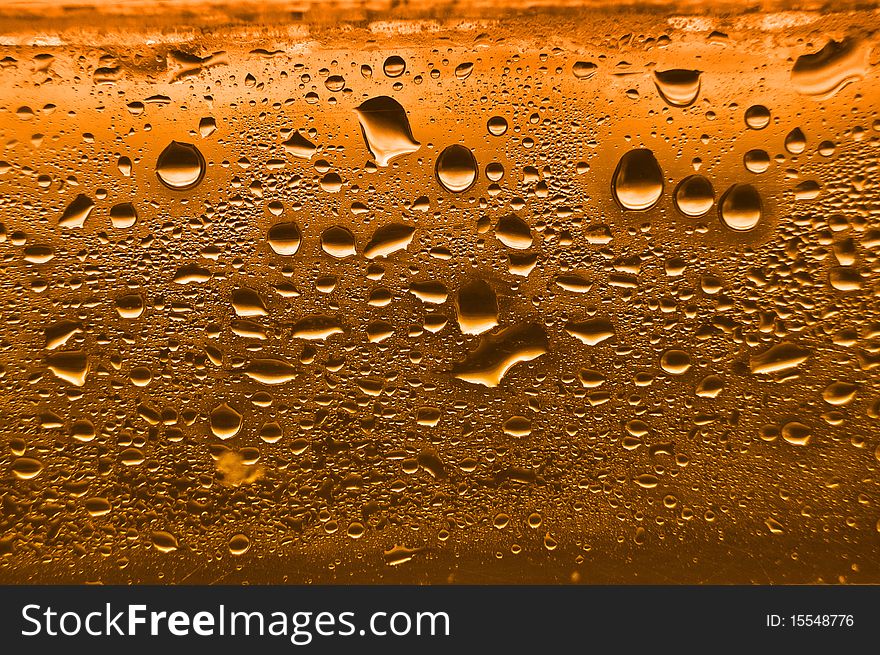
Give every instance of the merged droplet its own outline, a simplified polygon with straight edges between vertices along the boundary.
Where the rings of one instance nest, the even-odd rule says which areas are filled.
[[[698,217],[707,213],[714,203],[714,189],[710,181],[702,175],[693,175],[684,179],[677,187],[673,195],[674,204],[681,213],[689,217]]]
[[[723,224],[731,230],[740,231],[748,231],[754,229],[762,219],[763,212],[762,201],[756,188],[748,184],[734,184],[722,197],[719,209],[720,217]]]
[[[792,84],[799,93],[818,97],[824,99],[832,96],[849,83],[864,77],[868,71],[869,63],[870,47],[859,39],[847,38],[839,42],[831,40],[818,52],[799,56],[792,69],[791,76]]]
[[[475,183],[478,173],[478,164],[471,150],[459,144],[454,144],[445,148],[438,157],[435,170],[437,178],[443,188],[454,193],[459,193],[467,190]]]
[[[680,69],[673,69],[664,71],[654,71],[654,78],[655,85],[661,97],[669,104],[676,107],[686,107],[692,104],[697,99],[701,84],[701,72],[696,70]]]
[[[532,360],[549,352],[549,342],[544,328],[537,324],[528,323],[506,328],[494,335],[487,335],[482,338],[479,346],[462,362],[454,367],[452,373],[456,378],[472,383],[492,387],[498,386],[509,370],[518,363]]]
[[[459,326],[462,332],[466,334],[482,334],[498,325],[498,305],[496,293],[486,281],[478,279],[465,284],[460,288],[456,298],[456,308]]]
[[[658,202],[662,194],[664,184],[662,171],[652,151],[648,149],[635,149],[624,154],[621,158],[614,173],[612,180],[612,195],[621,207],[627,210],[638,211],[643,211],[651,208]]]
[[[160,153],[156,166],[156,174],[161,183],[171,190],[182,191],[192,189],[200,183],[204,177],[206,169],[206,163],[201,152],[192,144],[173,141]]]
[[[380,96],[366,101],[356,108],[356,111],[367,147],[379,166],[387,166],[393,158],[417,151],[421,145],[413,137],[406,112],[396,100],[387,96]]]

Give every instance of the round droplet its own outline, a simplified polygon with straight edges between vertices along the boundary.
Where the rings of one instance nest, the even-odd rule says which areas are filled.
[[[785,139],[785,147],[788,152],[795,155],[802,153],[806,149],[807,141],[804,132],[799,128],[795,128],[789,132]]]
[[[157,176],[161,183],[171,189],[179,191],[191,189],[198,185],[205,175],[206,165],[204,158],[199,150],[191,144],[172,141],[162,152],[157,160],[156,171]]]
[[[621,158],[614,173],[612,180],[612,193],[615,200],[625,209],[635,211],[641,211],[649,209],[655,205],[661,197],[663,189],[663,173],[653,153],[647,149],[636,149],[625,153]]]
[[[753,105],[746,110],[745,115],[745,120],[746,124],[750,129],[759,130],[763,129],[769,124],[771,116],[769,109],[762,105]]]
[[[747,231],[756,227],[761,220],[763,211],[761,198],[757,190],[750,184],[734,184],[725,194],[721,201],[719,210],[722,223],[731,230],[740,231]]]
[[[478,173],[478,167],[476,159],[470,149],[458,144],[453,144],[444,149],[438,157],[436,167],[436,176],[441,185],[448,191],[455,193],[459,193],[468,189],[475,183]]]
[[[743,162],[746,169],[750,172],[758,174],[763,173],[768,170],[771,160],[769,155],[765,150],[759,149],[754,149],[746,152],[743,158]]]
[[[660,366],[665,372],[674,375],[682,375],[690,369],[691,365],[691,360],[689,354],[683,350],[671,349],[663,353],[660,360]]]
[[[286,223],[279,223],[269,228],[267,236],[269,245],[276,254],[288,256],[296,254],[300,246],[302,238],[300,230],[296,223],[290,222]]]
[[[687,217],[698,217],[707,213],[711,208],[714,202],[714,190],[710,181],[702,175],[693,175],[686,178],[679,184],[674,193],[674,202],[677,209]]]
[[[243,534],[236,534],[230,538],[228,546],[231,554],[235,556],[239,556],[244,554],[249,550],[251,543],[249,538]]]
[[[496,182],[500,181],[503,177],[505,172],[503,165],[497,162],[492,162],[487,165],[485,170],[486,176],[490,181]]]
[[[321,235],[321,248],[328,254],[337,258],[344,258],[355,254],[355,238],[353,234],[349,229],[338,225],[327,228]]]
[[[508,128],[508,123],[505,118],[498,116],[492,116],[487,123],[487,129],[490,134],[494,136],[501,136],[507,132]]]
[[[406,63],[402,57],[394,55],[386,59],[383,65],[383,70],[386,76],[390,78],[395,78],[400,76],[406,71]]]

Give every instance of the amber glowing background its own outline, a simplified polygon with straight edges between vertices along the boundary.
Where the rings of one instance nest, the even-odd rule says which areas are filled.
[[[174,2],[68,7],[9,2],[0,13],[0,501],[0,582],[453,582],[880,583],[880,324],[879,15],[875,9],[791,10],[781,3],[631,6],[469,3],[465,6],[273,3],[268,7]]]

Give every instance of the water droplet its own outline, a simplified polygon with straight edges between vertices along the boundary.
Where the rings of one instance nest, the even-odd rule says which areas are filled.
[[[660,366],[663,371],[672,375],[682,375],[688,371],[691,367],[691,359],[689,354],[683,350],[675,349],[668,349],[662,355],[660,361]]]
[[[132,227],[137,220],[138,215],[136,209],[132,203],[120,203],[111,207],[109,214],[112,226],[118,229],[124,229]]]
[[[284,360],[267,358],[265,359],[254,359],[244,370],[245,374],[249,377],[264,384],[271,385],[283,384],[297,378],[297,372],[295,367]]]
[[[651,208],[658,202],[662,194],[664,184],[662,171],[652,151],[645,149],[635,149],[624,154],[621,158],[614,173],[612,180],[612,194],[614,198],[622,208],[634,211],[643,211]]]
[[[356,254],[356,244],[354,235],[350,230],[342,226],[330,226],[321,233],[321,248],[328,254],[337,258],[345,258]]]
[[[156,166],[156,174],[161,183],[171,190],[182,191],[192,189],[200,183],[204,177],[206,169],[206,165],[203,155],[195,146],[191,144],[172,141],[159,155]]]
[[[743,162],[745,167],[748,171],[757,174],[765,173],[769,168],[771,163],[770,155],[764,150],[760,149],[753,149],[746,152],[743,157]]]
[[[704,215],[711,209],[714,202],[714,190],[710,181],[702,175],[692,175],[684,179],[677,187],[673,195],[674,205],[684,215],[690,217],[698,217]]]
[[[390,78],[395,78],[400,76],[406,71],[406,62],[402,57],[395,55],[389,57],[384,61],[383,70],[386,76]]]
[[[387,256],[397,251],[406,249],[412,241],[415,231],[414,227],[401,223],[392,223],[381,227],[376,230],[364,249],[364,256],[368,259]]]
[[[755,130],[760,130],[765,128],[769,124],[771,117],[769,109],[762,105],[753,105],[746,110],[745,115],[745,122],[748,128]]]
[[[687,107],[695,101],[699,93],[701,84],[701,72],[695,70],[677,69],[662,71],[654,71],[654,81],[657,89],[662,98],[669,104],[676,107]]]
[[[459,325],[462,333],[476,335],[488,331],[498,325],[498,306],[496,294],[492,288],[486,281],[477,279],[462,285],[456,297],[456,308]]]
[[[806,149],[807,141],[804,132],[799,128],[793,128],[787,135],[785,139],[785,147],[788,152],[795,155],[800,154]]]
[[[492,116],[487,123],[487,129],[490,134],[494,136],[501,136],[507,132],[508,128],[508,122],[503,116]]]
[[[596,72],[598,67],[595,63],[582,61],[578,61],[573,65],[572,70],[574,76],[580,80],[585,80],[591,78]]]
[[[454,73],[455,77],[461,80],[465,80],[472,74],[474,66],[473,62],[467,62],[460,64],[455,68]]]
[[[62,214],[58,223],[59,227],[74,228],[82,228],[85,221],[89,216],[94,208],[95,204],[89,197],[83,194],[79,194],[66,208]]]
[[[421,145],[413,137],[406,111],[396,100],[386,96],[380,96],[366,101],[356,108],[356,111],[367,147],[379,166],[387,166],[392,159],[417,151]]]
[[[236,410],[226,403],[223,403],[212,410],[210,417],[210,427],[213,434],[220,439],[228,439],[233,437],[238,434],[242,426],[243,416]]]
[[[857,38],[847,38],[839,42],[831,40],[818,52],[799,56],[792,69],[791,78],[794,87],[801,94],[815,96],[822,100],[832,96],[849,83],[862,78],[868,73],[870,47]]]
[[[495,229],[495,236],[501,243],[510,248],[522,250],[531,247],[533,240],[531,229],[525,221],[515,214],[507,214],[498,219]]]
[[[269,228],[267,235],[268,244],[275,253],[279,255],[290,256],[296,254],[299,249],[302,238],[301,232],[297,224],[293,222],[277,223]]]
[[[40,474],[44,467],[41,461],[30,457],[18,457],[12,461],[12,470],[15,476],[20,479],[25,480],[33,479]]]
[[[761,198],[757,190],[750,184],[734,184],[722,197],[719,209],[721,221],[728,228],[735,231],[748,231],[755,228],[762,219],[763,211]]]
[[[597,345],[611,338],[615,335],[615,331],[613,323],[609,320],[605,318],[594,318],[588,320],[579,322],[573,321],[568,323],[565,327],[565,331],[585,344],[592,346]]]
[[[475,183],[478,173],[478,167],[477,162],[471,150],[461,145],[454,144],[445,148],[437,158],[436,169],[436,176],[442,187],[453,193],[460,193],[467,190]]]
[[[232,536],[230,539],[228,545],[230,553],[235,556],[240,556],[246,553],[250,548],[251,544],[250,539],[245,535],[240,533]]]
[[[766,374],[784,372],[795,368],[806,361],[810,355],[809,351],[791,342],[782,342],[772,346],[762,353],[750,357],[750,369],[753,374]]]

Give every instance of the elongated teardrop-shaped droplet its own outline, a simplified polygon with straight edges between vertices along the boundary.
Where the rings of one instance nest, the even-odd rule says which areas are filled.
[[[448,191],[455,193],[459,193],[468,189],[475,183],[478,173],[478,164],[472,152],[467,148],[461,145],[453,144],[444,149],[438,157],[436,167],[436,176],[441,185]]]
[[[413,137],[406,112],[400,103],[387,96],[379,96],[366,101],[355,109],[359,120],[367,147],[379,166],[387,166],[393,158],[417,151],[421,145]]]
[[[696,100],[700,90],[701,83],[700,79],[701,71],[682,69],[672,69],[664,71],[654,71],[654,82],[661,97],[671,106],[686,107],[690,105]]]
[[[762,201],[758,192],[753,185],[745,184],[735,184],[724,194],[720,206],[720,216],[723,224],[731,230],[740,231],[749,231],[757,226],[763,215]]]
[[[675,190],[674,201],[676,208],[684,215],[690,217],[698,217],[707,213],[711,208],[714,202],[714,190],[710,181],[702,175],[693,175],[684,179]]]
[[[160,153],[156,166],[156,174],[161,183],[172,190],[180,191],[192,189],[200,183],[205,175],[206,165],[203,155],[195,146],[191,144],[173,141]]]
[[[89,197],[83,194],[79,194],[65,209],[57,224],[61,227],[74,228],[81,228],[86,220],[89,216],[94,208],[95,204]]]
[[[215,408],[210,415],[210,427],[213,434],[221,439],[228,439],[235,436],[240,431],[242,424],[242,415],[228,404],[224,403]]]
[[[635,211],[641,211],[649,209],[655,205],[661,197],[663,189],[663,173],[652,151],[647,149],[636,149],[625,153],[621,158],[614,173],[612,180],[612,193],[615,200],[625,209]]]

